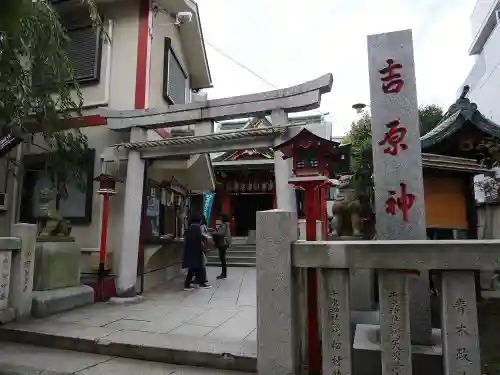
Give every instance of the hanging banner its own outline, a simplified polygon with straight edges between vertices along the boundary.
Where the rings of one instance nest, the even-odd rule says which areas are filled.
[[[211,192],[204,192],[203,195],[203,214],[205,217],[208,223],[210,222],[210,216],[214,198],[215,193]]]

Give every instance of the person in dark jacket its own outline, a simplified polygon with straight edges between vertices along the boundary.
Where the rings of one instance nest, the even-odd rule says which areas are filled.
[[[228,249],[232,242],[229,214],[223,213],[221,214],[222,224],[218,229],[217,234],[218,239],[217,244],[221,266],[221,275],[217,276],[217,280],[223,280],[227,279],[227,268],[226,253]]]
[[[184,290],[193,290],[192,281],[194,275],[195,281],[200,288],[211,288],[211,285],[208,284],[205,279],[204,267],[205,267],[203,254],[204,240],[205,240],[202,231],[201,224],[202,218],[198,215],[194,215],[191,219],[190,224],[185,236],[185,240],[182,267],[188,270],[184,285]]]

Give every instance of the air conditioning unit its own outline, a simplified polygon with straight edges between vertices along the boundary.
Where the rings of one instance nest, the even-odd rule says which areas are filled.
[[[8,197],[7,193],[2,193],[4,192],[0,193],[0,211],[6,211],[7,209]]]

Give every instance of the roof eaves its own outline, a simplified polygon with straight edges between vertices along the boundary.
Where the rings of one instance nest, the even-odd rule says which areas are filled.
[[[477,112],[473,114],[472,121],[480,130],[486,133],[491,136],[500,138],[500,126],[485,117],[478,111]]]
[[[461,111],[457,111],[444,119],[433,129],[423,136],[421,138],[421,145],[422,149],[428,148],[438,143],[444,139],[448,137],[460,129],[463,125],[465,121],[461,115]]]

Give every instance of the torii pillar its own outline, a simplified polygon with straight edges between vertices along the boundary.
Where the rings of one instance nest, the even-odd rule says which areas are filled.
[[[297,207],[295,190],[292,185],[290,185],[288,181],[292,175],[292,159],[287,159],[285,160],[275,152],[274,160],[275,185],[277,204],[277,209],[295,212],[297,211]],[[288,122],[288,114],[283,110],[274,110],[271,114],[272,126],[285,126]],[[275,138],[275,145],[280,144],[289,139],[290,137],[286,135]]]
[[[136,290],[138,257],[138,244],[140,244],[140,236],[142,216],[142,210],[145,167],[145,160],[141,158],[140,151],[129,150],[128,156],[123,219],[122,239],[118,265],[116,286],[117,298],[136,298],[137,294]],[[147,130],[137,127],[131,128],[130,138],[130,142],[139,142],[147,140]]]

